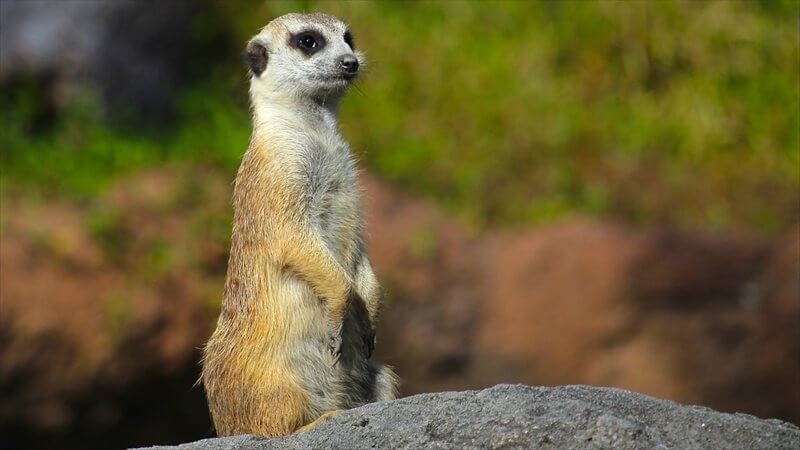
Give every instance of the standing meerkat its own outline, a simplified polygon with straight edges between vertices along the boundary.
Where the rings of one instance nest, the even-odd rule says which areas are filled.
[[[233,196],[234,214],[230,257],[218,326],[205,347],[201,379],[218,435],[251,434],[274,436],[307,430],[343,410],[375,401],[395,399],[397,379],[389,368],[369,361],[374,347],[374,329],[381,305],[379,287],[365,250],[356,164],[336,122],[339,101],[357,76],[363,55],[355,51],[351,34],[344,22],[325,14],[287,14],[272,21],[247,43],[246,57],[251,73],[250,93],[253,117],[253,135],[236,177]]]

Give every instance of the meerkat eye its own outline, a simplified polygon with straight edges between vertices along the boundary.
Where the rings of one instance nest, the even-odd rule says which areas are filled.
[[[324,48],[326,44],[326,39],[316,31],[310,30],[309,31],[305,31],[295,35],[291,38],[290,43],[293,47],[297,48],[307,56],[310,56]]]
[[[311,49],[317,47],[317,43],[313,36],[309,35],[301,35],[298,40],[298,47],[306,49]]]
[[[344,35],[344,40],[347,45],[352,49],[350,50],[355,50],[355,47],[352,35],[350,31],[346,31]]]

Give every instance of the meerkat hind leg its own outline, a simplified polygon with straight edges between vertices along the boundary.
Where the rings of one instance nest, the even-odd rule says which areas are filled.
[[[326,422],[333,419],[340,414],[344,410],[340,409],[339,410],[329,411],[323,414],[312,422],[297,429],[294,433],[299,433],[311,430],[322,423]]]

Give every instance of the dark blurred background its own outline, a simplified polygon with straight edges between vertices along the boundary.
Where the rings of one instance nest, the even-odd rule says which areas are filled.
[[[188,441],[210,436],[212,430],[198,376],[199,349],[215,325],[227,261],[231,217],[230,186],[249,137],[247,74],[241,56],[245,41],[275,16],[292,11],[327,11],[348,21],[369,62],[363,78],[342,105],[342,129],[362,163],[370,253],[389,302],[379,330],[377,358],[394,366],[403,380],[402,394],[483,387],[502,382],[617,386],[664,398],[800,423],[800,5],[795,1],[504,1],[446,2],[36,1],[1,0],[0,5],[0,231],[0,448],[108,448]]]

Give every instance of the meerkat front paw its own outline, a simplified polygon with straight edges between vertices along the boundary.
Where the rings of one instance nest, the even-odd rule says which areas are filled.
[[[342,351],[342,328],[341,324],[337,325],[330,324],[328,330],[328,349],[335,357],[335,361],[337,364],[341,357]]]

